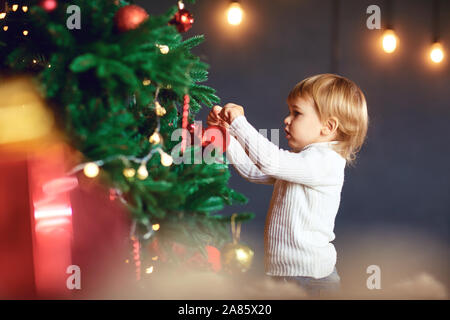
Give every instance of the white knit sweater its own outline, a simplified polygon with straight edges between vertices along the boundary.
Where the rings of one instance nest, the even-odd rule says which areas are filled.
[[[264,240],[265,244],[265,270],[267,275],[280,276],[309,276],[317,279],[331,275],[336,263],[336,250],[331,242],[335,237],[333,232],[335,219],[340,203],[340,196],[344,180],[345,159],[330,147],[338,141],[314,143],[307,146],[297,153],[283,150],[258,133],[254,127],[249,124],[244,116],[238,116],[230,126],[230,143],[227,150],[227,160],[233,164],[241,176],[252,182],[264,184],[275,184],[266,220]]]

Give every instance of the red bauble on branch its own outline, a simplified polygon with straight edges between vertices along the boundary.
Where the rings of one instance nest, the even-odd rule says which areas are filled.
[[[185,32],[191,28],[193,23],[194,23],[194,19],[192,15],[188,10],[184,9],[184,4],[180,0],[178,4],[179,9],[178,12],[174,15],[173,19],[169,21],[170,26],[171,25],[175,25],[179,33],[184,32]]]
[[[204,131],[203,138],[206,144],[206,145],[211,144],[216,148],[222,153],[225,152],[230,142],[230,136],[228,130],[225,128],[220,126],[216,126],[212,125],[214,126],[210,126]]]
[[[115,15],[114,18],[115,25],[119,32],[123,32],[135,29],[139,27],[141,23],[145,21],[149,16],[147,12],[143,8],[136,5],[126,5],[118,10]]]

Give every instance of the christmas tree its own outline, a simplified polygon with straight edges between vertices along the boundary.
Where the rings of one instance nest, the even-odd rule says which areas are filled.
[[[199,251],[206,254],[205,245],[220,248],[230,240],[229,223],[231,218],[217,213],[227,205],[247,202],[245,197],[227,186],[230,174],[225,163],[188,162],[173,163],[172,151],[182,145],[177,154],[195,156],[203,147],[188,143],[193,132],[195,114],[204,106],[209,108],[220,102],[213,89],[200,83],[207,81],[208,66],[190,51],[204,41],[204,36],[195,36],[184,40],[181,33],[187,30],[193,22],[192,15],[180,3],[169,8],[166,13],[159,16],[149,14],[142,8],[123,1],[103,0],[39,1],[16,1],[9,3],[2,2],[0,26],[0,64],[3,77],[18,74],[31,74],[56,117],[59,130],[63,132],[68,144],[80,151],[84,159],[68,174],[87,176],[100,181],[113,190],[128,209],[134,222],[133,233],[137,240],[154,244],[157,239],[160,248],[170,254],[173,243],[181,243],[192,252]],[[185,150],[181,141],[171,139],[173,132],[181,128],[186,129],[181,138],[188,141]],[[235,221],[250,220],[253,215],[249,213],[240,213]],[[169,257],[169,261],[177,261],[177,254]],[[222,156],[213,150],[213,155]]]

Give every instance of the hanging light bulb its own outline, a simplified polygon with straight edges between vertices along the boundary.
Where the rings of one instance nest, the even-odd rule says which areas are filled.
[[[6,12],[1,12],[0,15],[0,19],[4,19],[6,16]]]
[[[30,33],[29,32],[28,30],[24,30],[23,33],[24,36],[26,36]]]
[[[435,42],[431,47],[430,54],[430,58],[432,62],[437,63],[441,63],[444,58],[444,52],[443,47],[439,42]]]
[[[92,162],[85,164],[83,171],[86,176],[90,178],[92,178],[96,177],[99,173],[99,167],[96,163]]]
[[[18,4],[13,4],[12,7],[12,11],[15,11],[13,12],[17,11],[17,10],[19,6]]]
[[[387,29],[384,33],[382,38],[383,50],[387,53],[391,53],[395,51],[397,46],[397,37],[395,33],[392,29]]]
[[[145,180],[148,176],[148,172],[146,167],[143,163],[139,168],[137,172],[138,178],[142,180]]]
[[[163,151],[160,151],[161,159],[161,164],[164,166],[170,166],[173,162],[173,158],[168,154]]]
[[[153,223],[152,228],[154,231],[158,231],[160,229],[160,225],[158,224],[154,224]]]
[[[157,132],[156,131],[150,136],[149,141],[152,144],[158,144],[160,143],[162,139],[161,135]]]
[[[227,15],[228,23],[231,25],[235,26],[239,25],[242,21],[243,15],[243,11],[238,1],[232,1],[229,6],[228,10],[227,11]]]
[[[9,30],[8,29],[8,26],[4,26],[3,29],[5,31]]]
[[[27,12],[28,10],[28,6],[22,6],[22,10],[23,12]]]
[[[123,175],[128,178],[131,178],[135,176],[136,170],[133,168],[125,168],[123,171]]]

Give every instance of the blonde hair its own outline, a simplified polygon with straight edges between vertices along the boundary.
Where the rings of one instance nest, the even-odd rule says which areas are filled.
[[[346,159],[347,164],[353,165],[356,159],[356,154],[361,148],[366,137],[369,121],[365,96],[359,87],[352,81],[344,77],[333,74],[319,74],[305,79],[296,85],[289,94],[288,98],[288,102],[292,101],[298,97],[312,100],[319,115],[320,120],[323,121],[331,117],[336,117],[339,122],[337,130],[337,140],[340,142],[332,146],[342,157]]]

